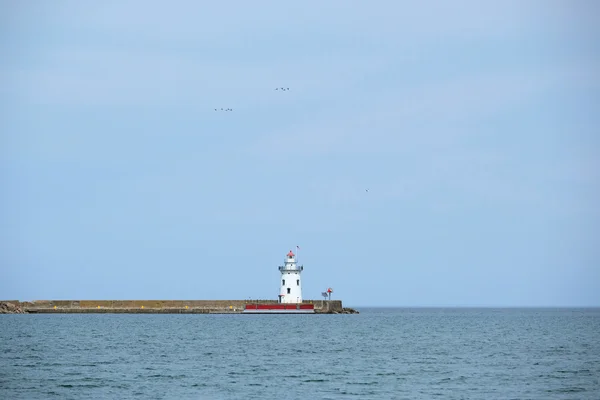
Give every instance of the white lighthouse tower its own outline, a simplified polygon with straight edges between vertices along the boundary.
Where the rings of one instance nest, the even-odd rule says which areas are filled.
[[[296,262],[296,255],[290,250],[286,256],[284,261],[284,265],[279,267],[281,274],[279,301],[281,303],[302,303],[302,296],[301,273],[303,270],[303,266],[298,266]]]

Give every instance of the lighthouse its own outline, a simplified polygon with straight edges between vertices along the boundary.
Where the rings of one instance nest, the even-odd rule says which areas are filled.
[[[303,304],[302,294],[301,275],[304,267],[297,264],[297,257],[291,250],[286,255],[284,261],[284,265],[278,267],[281,275],[280,285],[280,289],[278,297],[278,304],[274,304],[272,300],[268,301],[260,302],[259,301],[246,303],[243,313],[248,314],[315,314],[315,307],[312,301]]]
[[[298,266],[297,264],[296,255],[290,250],[288,254],[286,255],[283,266],[279,266],[279,271],[281,272],[281,276],[279,300],[280,303],[302,303],[302,296],[301,273],[303,270],[303,266]]]

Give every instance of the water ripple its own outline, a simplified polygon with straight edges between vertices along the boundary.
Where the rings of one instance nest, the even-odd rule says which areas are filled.
[[[259,399],[278,397],[331,399],[348,398],[388,399],[393,398],[428,399],[493,398],[600,399],[600,342],[596,339],[600,328],[600,310],[563,310],[363,309],[358,316],[288,316],[142,315],[0,315],[0,398],[27,399],[67,398],[72,399],[119,398],[211,399],[230,398]]]

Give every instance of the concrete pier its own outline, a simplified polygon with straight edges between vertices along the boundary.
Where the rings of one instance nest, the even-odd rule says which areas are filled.
[[[12,303],[27,313],[53,313],[57,314],[72,313],[123,313],[146,314],[241,314],[247,304],[278,304],[277,300],[42,300],[26,302],[7,300],[0,303]],[[314,304],[316,314],[356,313],[355,310],[343,308],[341,300],[304,300],[302,304]]]

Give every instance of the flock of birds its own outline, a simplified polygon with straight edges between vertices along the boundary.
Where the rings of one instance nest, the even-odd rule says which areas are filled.
[[[289,86],[288,88],[280,87],[278,87],[273,90],[278,91],[288,91],[290,90]],[[231,108],[220,108],[220,110],[217,108],[215,108],[214,111],[233,111],[233,109]],[[365,192],[368,193],[369,191],[369,189],[365,189]]]
[[[215,108],[214,111],[233,111],[233,109],[231,108]],[[274,90],[279,91],[288,91],[291,89],[288,87],[286,88],[282,87],[275,88]]]

